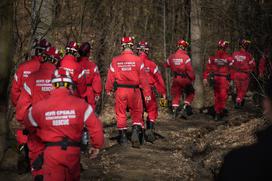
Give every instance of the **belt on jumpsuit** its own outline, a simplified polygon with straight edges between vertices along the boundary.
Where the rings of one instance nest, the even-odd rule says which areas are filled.
[[[123,88],[130,88],[135,89],[139,88],[139,85],[135,85],[123,84],[117,84],[117,89],[118,87]]]
[[[69,147],[80,147],[81,145],[81,143],[79,142],[72,141],[65,137],[65,138],[62,139],[64,140],[57,142],[45,142],[45,146],[47,147],[54,146],[60,146],[62,150],[66,150],[68,146]]]

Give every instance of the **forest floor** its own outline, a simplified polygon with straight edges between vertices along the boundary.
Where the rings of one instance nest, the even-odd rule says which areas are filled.
[[[98,180],[202,180],[213,180],[215,176],[218,172],[226,154],[235,148],[252,144],[256,141],[255,136],[255,131],[265,127],[267,121],[261,118],[261,112],[252,102],[248,102],[242,110],[238,110],[230,109],[229,116],[219,123],[213,121],[212,117],[197,112],[187,120],[181,119],[174,120],[171,115],[168,114],[166,110],[161,110],[158,121],[156,125],[156,133],[160,134],[154,144],[145,142],[140,149],[135,149],[130,146],[126,147],[119,146],[114,138],[118,135],[115,127],[114,114],[112,106],[107,106],[103,112],[101,118],[105,124],[106,147],[102,150],[100,156],[94,160],[90,160],[87,155],[82,155],[82,164],[85,170],[82,172],[81,181]],[[4,180],[14,180],[23,181],[30,180],[30,174],[21,175],[17,175],[11,165],[9,169],[6,163],[5,168],[0,171],[0,178],[7,178]],[[9,153],[6,157],[12,157],[13,153]]]

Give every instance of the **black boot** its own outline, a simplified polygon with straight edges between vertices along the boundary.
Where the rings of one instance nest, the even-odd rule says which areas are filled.
[[[123,130],[119,130],[119,136],[118,143],[122,146],[127,146],[128,142],[127,135],[127,130],[125,129]]]
[[[186,105],[185,103],[184,109],[187,115],[187,116],[191,116],[193,114],[192,107],[190,105]]]
[[[132,128],[132,133],[131,137],[132,147],[136,148],[140,148],[141,142],[142,138],[141,140],[142,132],[142,127],[138,125],[134,125]]]
[[[27,144],[22,144],[17,147],[18,154],[17,167],[17,173],[20,175],[26,173],[28,173],[30,170],[30,163],[28,155],[28,149]]]
[[[153,143],[154,142],[156,138],[155,139],[154,128],[154,123],[150,121],[148,121],[146,122],[147,126],[147,130],[145,132],[146,137],[146,141],[149,142]]]
[[[241,103],[237,102],[236,101],[234,108],[236,109],[240,109],[241,107]]]
[[[245,99],[243,99],[241,103],[241,107],[244,107],[245,103]]]
[[[222,121],[222,115],[220,113],[216,113],[215,116],[214,120],[218,122],[221,121]]]
[[[178,117],[179,111],[178,107],[173,107],[173,118],[176,119]]]
[[[43,175],[37,175],[34,177],[34,181],[43,181]]]

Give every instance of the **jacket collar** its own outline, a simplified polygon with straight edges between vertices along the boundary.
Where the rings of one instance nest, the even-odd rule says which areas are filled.
[[[179,49],[175,52],[177,53],[182,54],[187,54],[187,51]]]
[[[217,56],[222,56],[226,54],[228,54],[223,50],[217,50],[216,53]]]
[[[89,61],[89,57],[85,56],[83,57],[81,57],[79,58],[79,62],[84,61]]]
[[[62,87],[58,88],[54,88],[51,92],[50,90],[50,94],[56,96],[56,97],[66,95],[71,95],[71,91],[69,89]]]
[[[148,56],[145,52],[140,52],[140,56],[139,54],[140,57],[145,59],[149,57]]]
[[[52,70],[56,69],[56,66],[51,63],[47,62],[43,62],[45,63],[41,63],[40,68],[41,69]]]
[[[33,55],[32,60],[40,62],[43,60],[42,56],[34,56]]]
[[[134,54],[132,50],[124,50],[122,53],[122,55],[125,54]]]

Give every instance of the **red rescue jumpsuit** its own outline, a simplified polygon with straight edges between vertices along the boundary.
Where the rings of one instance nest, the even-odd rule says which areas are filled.
[[[85,72],[82,67],[77,61],[77,59],[75,56],[69,55],[65,55],[61,61],[60,64],[60,68],[58,69],[64,69],[69,71],[71,75],[73,80],[75,83],[77,87],[77,92],[80,97],[84,97],[85,94],[87,89],[86,82]]]
[[[174,74],[174,78],[173,76],[171,91],[172,101],[172,105],[174,108],[178,107],[180,102],[180,98],[183,93],[186,95],[184,103],[188,105],[190,105],[194,98],[194,91],[192,85],[192,84],[195,79],[195,75],[191,64],[191,60],[186,51],[178,49],[174,54],[173,54],[169,56],[165,65],[166,67],[170,67],[171,70]]]
[[[70,141],[78,144],[81,140],[84,124],[87,128],[90,136],[92,147],[97,148],[102,148],[104,141],[103,129],[101,121],[96,117],[91,106],[81,99],[72,95],[67,88],[59,88],[51,91],[49,98],[43,100],[35,104],[29,109],[28,120],[25,121],[27,125],[37,127],[37,134],[44,143],[54,143],[59,142],[66,138]],[[67,146],[66,150],[62,149],[60,145],[54,146],[46,146],[44,153],[44,162],[43,166],[44,174],[44,181],[80,181],[80,147],[76,146]]]
[[[87,90],[85,96],[87,100],[88,103],[91,104],[94,109],[95,109],[95,97],[98,96],[100,97],[102,92],[102,84],[100,74],[97,65],[91,61],[90,61],[88,57],[82,57],[79,59],[79,63],[85,71],[86,77]]]
[[[19,66],[15,74],[14,73],[14,78],[12,82],[11,89],[11,99],[13,106],[15,106],[16,107],[18,99],[19,99],[21,93],[22,87],[23,89],[23,84],[28,77],[31,73],[39,70],[41,59],[42,61],[42,57],[40,56],[33,56],[32,59],[21,64]],[[21,144],[25,144],[27,139],[27,136],[23,134],[23,130],[19,129],[17,129],[16,132],[16,138],[18,143]]]
[[[255,68],[255,63],[254,59],[250,53],[245,51],[246,50],[241,50],[233,53],[234,63],[233,61],[232,68],[232,80],[234,80],[234,83],[236,87],[237,95],[236,102],[240,104],[243,100],[248,90],[249,83],[250,79],[250,74]]]
[[[22,123],[27,114],[27,110],[28,110],[30,106],[49,96],[49,91],[53,90],[52,89],[51,79],[55,69],[56,69],[55,65],[45,62],[46,63],[41,63],[39,71],[32,73],[25,82],[23,86],[22,92],[17,104],[16,109],[16,119]],[[33,176],[40,175],[43,173],[41,169],[34,169],[34,167],[33,163],[42,153],[44,149],[44,145],[40,139],[36,134],[36,129],[31,129],[33,130],[29,130],[29,133],[27,143],[29,150],[29,156],[32,169],[31,168],[32,174]]]
[[[160,72],[157,65],[151,60],[148,57],[144,52],[141,52],[140,57],[143,61],[145,66],[144,69],[146,73],[148,80],[148,82],[152,90],[155,88],[156,88],[159,93],[164,96],[166,96],[166,90],[165,86],[164,81]],[[148,113],[148,120],[152,122],[155,122],[158,116],[158,109],[157,105],[155,92],[153,91],[151,91],[151,101],[145,104],[147,113]]]
[[[223,50],[218,50],[215,55],[215,56],[210,57],[206,66],[206,69],[203,76],[206,81],[209,77],[209,75],[213,74],[214,76],[214,98],[215,104],[214,106],[216,113],[222,113],[226,106],[226,104],[228,97],[229,82],[228,78],[230,75],[230,67],[233,62],[233,58],[227,53]]]
[[[143,112],[143,104],[139,87],[143,89],[143,93],[146,97],[151,95],[151,91],[147,81],[143,62],[140,57],[136,56],[131,50],[124,50],[121,55],[113,58],[112,62],[108,71],[107,79],[106,84],[106,91],[108,94],[113,90],[115,81],[119,86],[115,93],[115,109],[117,121],[117,129],[127,129],[127,119],[126,112],[128,106],[131,114],[132,120],[133,125],[139,125],[144,127],[144,124],[142,116]],[[131,86],[131,88],[125,87],[127,86]]]

